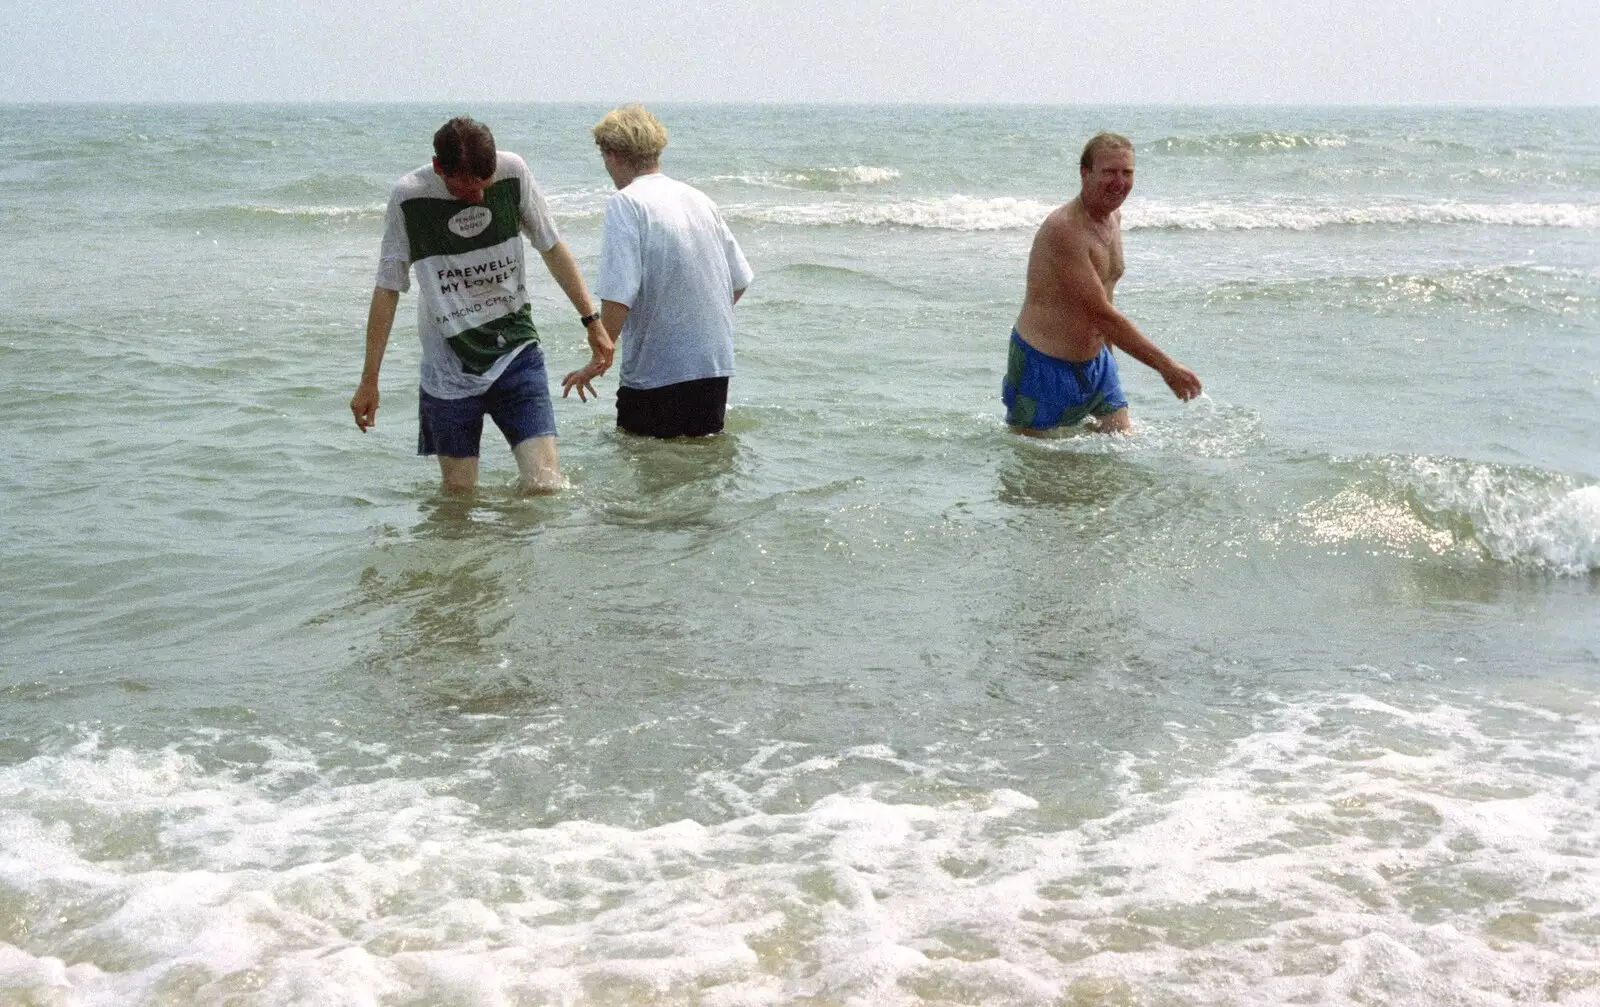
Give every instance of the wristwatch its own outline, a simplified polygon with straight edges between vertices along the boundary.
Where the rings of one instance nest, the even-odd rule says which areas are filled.
[[[597,311],[590,314],[584,315],[580,317],[580,324],[585,327],[601,318],[601,312]]]

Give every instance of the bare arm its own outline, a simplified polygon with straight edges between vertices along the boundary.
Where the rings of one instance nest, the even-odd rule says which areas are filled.
[[[592,302],[575,261],[565,243],[559,241],[553,246],[540,254],[551,276],[566,295],[581,318],[593,313]],[[603,360],[605,367],[609,367],[614,349],[614,342],[610,333],[618,331],[610,328],[603,317],[586,325],[586,337],[592,352],[592,360]]]
[[[1063,282],[1091,323],[1115,346],[1158,372],[1177,397],[1186,401],[1200,394],[1202,384],[1193,372],[1175,361],[1139,331],[1133,323],[1114,306],[1095,266],[1088,248],[1081,240],[1068,235],[1057,239],[1058,261],[1062,263]]]
[[[541,251],[538,257],[544,259],[544,267],[550,271],[550,277],[572,303],[574,311],[578,311],[578,317],[594,314],[594,301],[589,300],[589,288],[584,287],[584,278],[578,270],[578,263],[566,246],[566,242],[555,242],[548,251]],[[603,341],[606,363],[611,361],[611,331],[603,319],[598,322],[589,322],[589,348],[601,353],[596,341]]]
[[[602,319],[608,331],[620,334],[625,324],[630,312],[629,306],[615,301],[601,300]]]
[[[592,303],[575,261],[565,243],[559,241],[548,250],[539,252],[551,276],[566,295],[581,317],[592,313]]]
[[[582,400],[587,401],[587,395],[598,395],[592,385],[593,379],[600,376],[609,368],[612,358],[608,355],[605,360],[594,358],[584,367],[569,373],[563,379],[563,399],[576,387]],[[616,333],[620,336],[630,311],[629,306],[610,300],[601,300],[602,323],[606,331]]]
[[[378,379],[381,364],[391,332],[399,298],[399,291],[375,286],[370,303],[366,328],[364,364],[358,386],[350,404],[356,425],[363,432],[375,425],[375,416],[379,402]]]

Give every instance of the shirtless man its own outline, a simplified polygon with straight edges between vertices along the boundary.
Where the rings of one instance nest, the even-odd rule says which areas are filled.
[[[1132,428],[1110,345],[1156,370],[1179,399],[1187,401],[1201,393],[1201,383],[1194,373],[1165,354],[1112,305],[1114,289],[1124,270],[1119,209],[1133,186],[1134,154],[1130,141],[1118,134],[1100,133],[1087,142],[1080,160],[1081,194],[1051,213],[1037,233],[1030,252],[1024,303],[1011,333],[1007,372],[1001,388],[1009,425],[1026,434],[1076,424],[1093,415],[1093,430],[1126,433]]]

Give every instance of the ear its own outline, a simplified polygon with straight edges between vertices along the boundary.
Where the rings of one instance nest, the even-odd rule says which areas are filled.
[[[433,171],[442,178],[446,173],[441,168],[438,158],[436,156],[431,159]]]

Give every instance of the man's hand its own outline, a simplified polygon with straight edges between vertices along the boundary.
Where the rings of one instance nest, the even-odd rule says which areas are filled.
[[[575,387],[581,400],[587,402],[589,395],[598,399],[598,394],[592,384],[593,379],[602,375],[609,367],[609,359],[602,359],[598,354],[584,367],[568,373],[563,379],[562,384],[563,388],[562,397],[566,398]]]
[[[350,403],[355,423],[363,433],[375,425],[375,417],[379,402],[379,393],[376,380],[362,379]]]
[[[610,367],[613,359],[615,344],[602,320],[596,319],[586,326],[586,337],[592,354],[591,361],[582,368],[568,373],[563,380],[563,399],[576,387],[581,400],[586,402],[589,396],[599,397],[592,384],[593,379],[603,375]]]
[[[602,361],[605,369],[610,367],[613,358],[615,343],[601,319],[597,319],[586,326],[586,339],[593,355],[593,361]]]
[[[1168,386],[1181,401],[1188,401],[1198,396],[1202,390],[1201,382],[1195,373],[1189,369],[1174,362],[1169,369],[1161,372],[1164,380]]]
[[[400,294],[398,290],[375,286],[370,303],[366,327],[364,364],[358,387],[350,403],[355,423],[363,433],[375,425],[375,417],[379,403],[378,376],[381,363],[390,334]]]

